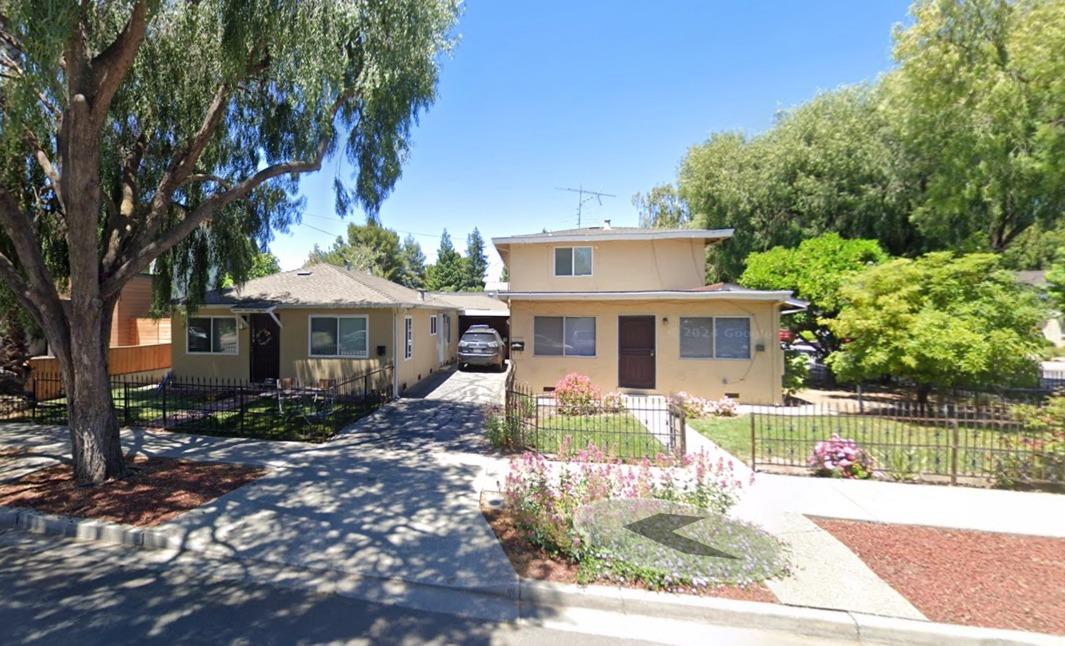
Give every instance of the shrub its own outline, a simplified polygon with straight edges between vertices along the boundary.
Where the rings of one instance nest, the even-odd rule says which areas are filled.
[[[514,426],[507,418],[504,410],[501,406],[492,405],[484,408],[484,427],[487,439],[494,449],[504,451],[509,451],[516,448],[516,439],[514,431]]]
[[[809,466],[814,469],[816,475],[822,476],[861,479],[865,479],[871,476],[873,459],[853,440],[841,438],[838,434],[833,434],[830,440],[816,442],[808,461]]]
[[[627,411],[624,401],[624,394],[618,391],[614,391],[603,396],[600,408],[601,412],[610,413],[619,413]]]
[[[993,475],[996,486],[1012,487],[1034,480],[1046,480],[1065,484],[1065,394],[1058,394],[1050,397],[1045,406],[1027,405],[1014,405],[1011,412],[1022,425],[1020,433],[1004,436],[1002,442],[1004,451],[997,454],[993,468]]]
[[[599,389],[593,385],[589,377],[575,373],[570,373],[557,382],[554,393],[557,405],[558,413],[564,415],[585,415],[597,412],[601,395]]]
[[[726,396],[719,400],[708,400],[680,391],[673,396],[674,401],[683,407],[686,417],[697,419],[709,416],[720,417],[727,417],[736,416],[739,411],[737,401]]]

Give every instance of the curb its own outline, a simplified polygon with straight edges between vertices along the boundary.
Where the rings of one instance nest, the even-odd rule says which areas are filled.
[[[282,587],[298,587],[326,594],[484,618],[506,618],[506,607],[515,608],[517,618],[537,621],[541,610],[578,608],[794,634],[863,643],[970,646],[1008,645],[1027,646],[1063,646],[1065,638],[1048,634],[955,625],[832,610],[709,597],[674,595],[637,589],[597,585],[585,586],[521,579],[516,583],[464,586],[408,581],[402,579],[318,568],[300,568],[257,559],[235,559],[228,555],[226,560],[241,563],[249,574],[252,569],[260,571],[264,579]],[[25,508],[0,507],[0,527],[146,550],[170,550],[217,561],[209,549],[190,550],[183,532],[133,527],[112,523],[44,514]]]

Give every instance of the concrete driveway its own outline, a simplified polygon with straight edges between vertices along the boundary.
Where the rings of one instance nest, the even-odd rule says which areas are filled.
[[[488,368],[470,367],[464,370],[451,369],[431,376],[407,391],[403,397],[423,399],[449,401],[458,403],[478,405],[495,404],[503,405],[506,377],[513,368],[508,360],[506,371],[501,372]]]

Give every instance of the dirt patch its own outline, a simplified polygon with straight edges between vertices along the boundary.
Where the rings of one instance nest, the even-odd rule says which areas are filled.
[[[842,542],[932,621],[989,627],[1065,634],[1065,539],[1047,538],[985,532],[816,518],[811,519]]]
[[[523,578],[561,583],[576,583],[578,568],[576,564],[553,556],[527,541],[516,528],[512,518],[506,510],[494,508],[482,502],[482,512],[495,533],[517,574]],[[703,596],[711,596],[738,600],[777,603],[777,599],[773,593],[763,585],[751,586],[724,586],[674,591]],[[630,581],[630,583],[620,583],[626,587],[643,589],[647,587]]]
[[[206,503],[264,475],[265,469],[229,464],[191,461],[151,457],[138,457],[130,462],[130,471],[128,477],[93,487],[79,487],[74,483],[72,466],[60,465],[37,470],[17,480],[0,485],[0,505],[29,508],[43,513],[100,520],[144,527],[155,526]]]

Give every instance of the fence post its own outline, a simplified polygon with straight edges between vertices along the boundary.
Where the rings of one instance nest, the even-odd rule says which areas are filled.
[[[124,418],[124,422],[126,426],[130,425],[129,396],[129,385],[127,381],[123,380],[123,398]]]
[[[953,485],[957,484],[958,469],[959,437],[959,425],[956,417],[950,417],[949,424],[951,434],[950,459],[950,483]]]
[[[756,471],[756,417],[757,413],[753,411],[750,414],[750,428],[751,450],[750,456],[751,460],[750,466],[752,471]]]
[[[31,410],[31,418],[35,424],[36,422],[36,416],[38,399],[37,394],[37,380],[35,376],[31,378],[32,395]]]
[[[161,402],[162,414],[163,428],[168,428],[167,409],[167,382],[164,380],[162,384],[161,395]]]
[[[245,390],[243,385],[238,385],[239,401],[239,425],[240,433],[243,437],[245,430]]]
[[[684,407],[671,402],[669,405],[675,407],[677,414],[675,421],[678,425],[678,432],[676,445],[678,449],[679,453],[678,457],[682,460],[686,454],[686,415]]]

